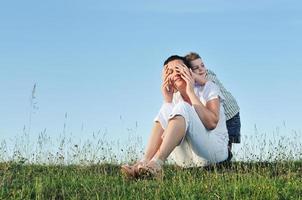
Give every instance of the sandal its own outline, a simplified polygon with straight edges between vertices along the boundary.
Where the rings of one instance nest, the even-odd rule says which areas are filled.
[[[142,160],[138,162],[133,165],[130,165],[126,164],[121,166],[121,171],[124,176],[128,178],[138,178],[139,172],[139,168],[145,166],[147,162],[143,160]]]
[[[138,167],[138,176],[141,178],[151,178],[162,179],[163,175],[162,164],[163,166],[163,161],[158,159],[152,159],[147,165]]]

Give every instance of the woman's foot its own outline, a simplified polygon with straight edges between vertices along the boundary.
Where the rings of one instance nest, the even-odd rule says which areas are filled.
[[[163,171],[162,167],[164,163],[162,160],[156,159],[152,159],[147,165],[139,167],[138,170],[138,176],[142,178],[154,178],[161,179],[163,176]]]
[[[138,174],[138,172],[134,166],[131,166],[127,164],[126,165],[122,165],[121,168],[121,172],[125,177],[130,178],[136,178]]]
[[[121,166],[121,170],[122,174],[128,178],[138,178],[139,172],[139,168],[145,166],[147,163],[147,161],[142,160],[140,161],[139,161],[133,165],[130,165],[126,164]]]

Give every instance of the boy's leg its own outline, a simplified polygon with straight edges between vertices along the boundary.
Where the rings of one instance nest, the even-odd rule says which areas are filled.
[[[228,146],[230,151],[232,150],[232,143],[241,143],[240,132],[241,127],[240,116],[238,112],[234,117],[226,121],[227,128],[228,130],[229,138],[229,142]]]

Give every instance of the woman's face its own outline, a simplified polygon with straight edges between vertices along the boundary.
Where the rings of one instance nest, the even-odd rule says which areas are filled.
[[[176,90],[180,91],[186,88],[186,83],[181,77],[180,73],[176,70],[176,66],[181,66],[181,64],[184,64],[182,60],[173,60],[168,63],[168,69],[169,69],[168,73],[170,77],[171,82],[173,86]]]

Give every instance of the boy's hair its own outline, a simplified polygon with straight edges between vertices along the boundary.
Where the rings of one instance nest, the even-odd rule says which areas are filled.
[[[164,65],[165,65],[174,60],[182,60],[187,67],[190,68],[190,66],[186,59],[184,59],[186,58],[178,55],[173,55],[169,57],[164,61]]]
[[[192,61],[200,58],[201,59],[200,55],[194,52],[192,52],[188,53],[185,57],[185,58],[187,62],[191,62]]]

